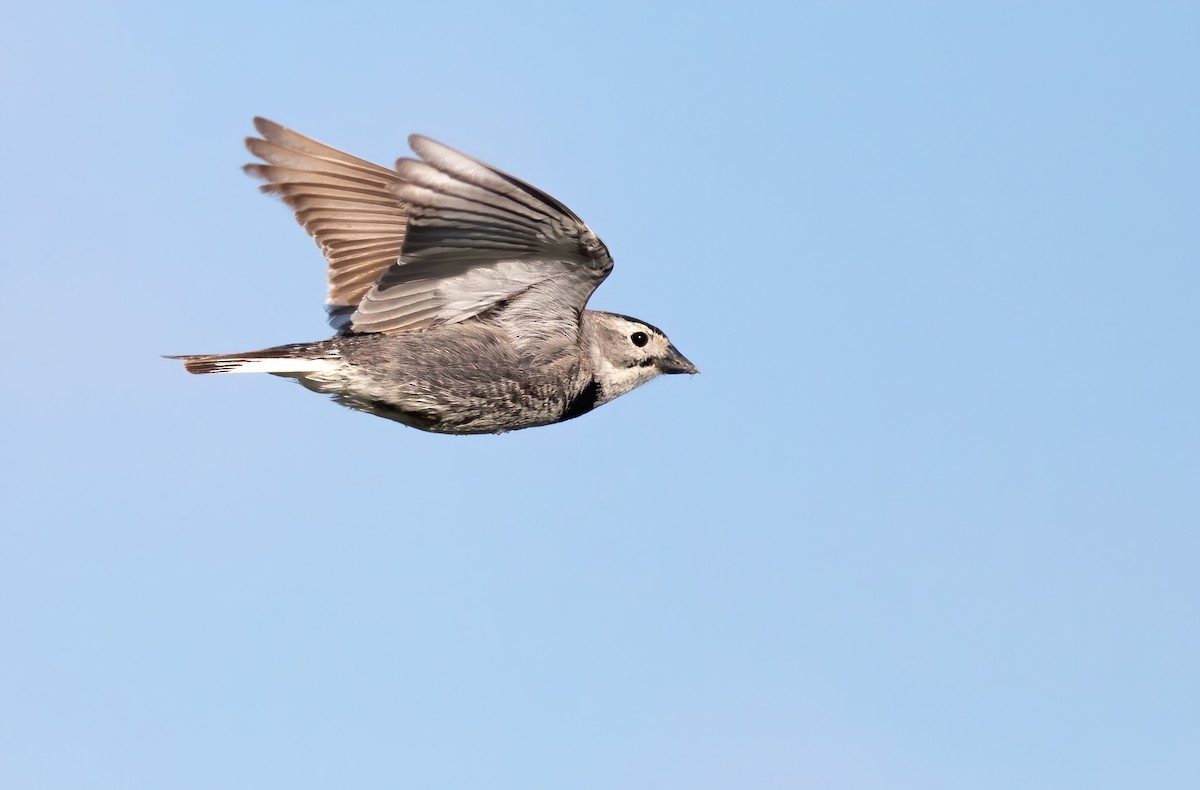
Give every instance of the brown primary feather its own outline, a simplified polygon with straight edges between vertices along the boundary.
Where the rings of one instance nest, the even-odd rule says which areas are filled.
[[[327,303],[332,324],[343,329],[353,311],[381,274],[400,258],[408,216],[396,195],[389,188],[400,180],[397,173],[332,148],[259,117],[254,126],[264,138],[248,138],[246,147],[267,164],[250,164],[244,168],[247,173],[268,182],[261,189],[280,198],[294,211],[298,221],[316,242],[327,260]]]

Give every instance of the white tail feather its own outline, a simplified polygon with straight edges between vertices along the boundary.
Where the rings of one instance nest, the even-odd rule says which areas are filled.
[[[332,355],[321,358],[290,357],[279,355],[266,355],[242,354],[240,355],[196,355],[172,357],[183,361],[187,371],[196,374],[227,373],[262,373],[299,376],[336,370],[339,363],[338,357]]]

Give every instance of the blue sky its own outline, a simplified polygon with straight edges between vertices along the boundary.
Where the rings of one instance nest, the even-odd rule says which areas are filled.
[[[798,788],[1193,788],[1200,785],[1199,376],[1197,372],[1200,176],[1200,12],[1193,3],[443,4],[210,3],[187,9],[132,3],[14,7],[0,32],[7,356],[0,594],[0,787],[65,789],[415,787],[453,790]],[[239,169],[256,114],[378,162],[392,162],[416,130],[497,164],[562,198],[606,240],[618,266],[591,303],[661,325],[704,373],[661,380],[571,423],[496,437],[435,437],[349,411],[274,377],[189,377],[159,354],[233,351],[324,337],[322,259],[284,207],[260,195]]]

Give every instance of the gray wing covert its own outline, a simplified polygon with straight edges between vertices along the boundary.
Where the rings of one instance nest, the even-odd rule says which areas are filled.
[[[612,269],[612,259],[603,243],[570,209],[546,193],[514,177],[430,139],[413,134],[408,142],[421,159],[402,158],[395,164],[400,181],[390,186],[408,212],[409,222],[400,260],[388,269],[362,299],[351,321],[355,331],[389,332],[454,323],[500,307],[518,309],[536,319],[545,332],[561,331],[563,322],[574,325],[591,294]]]

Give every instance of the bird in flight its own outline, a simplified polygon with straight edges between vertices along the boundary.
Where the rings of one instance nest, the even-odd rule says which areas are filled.
[[[278,346],[246,353],[178,356],[189,373],[268,373],[289,378],[344,405],[426,431],[453,434],[496,433],[556,423],[577,417],[661,375],[699,372],[657,327],[626,315],[585,309],[590,296],[614,267],[606,246],[572,210],[540,189],[429,138],[413,134],[408,141],[418,158],[400,158],[393,170],[359,159],[259,117],[254,119],[259,136],[247,139],[248,150],[262,161],[244,166],[246,172],[267,182],[260,189],[283,200],[319,246],[328,262],[327,313],[337,335],[327,340]]]

